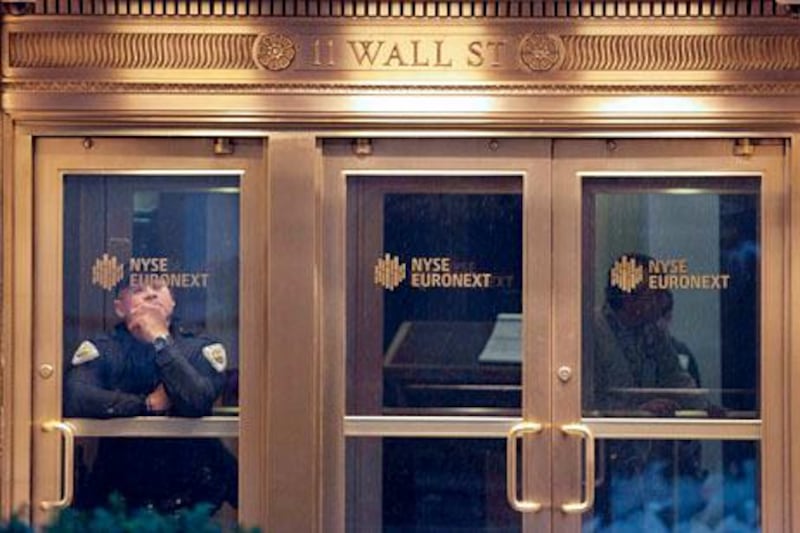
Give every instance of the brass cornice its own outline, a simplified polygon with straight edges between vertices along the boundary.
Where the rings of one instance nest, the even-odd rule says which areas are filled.
[[[573,35],[563,36],[565,58],[560,70],[579,71],[778,71],[800,69],[800,35],[793,33],[778,35],[678,35],[671,34],[649,35],[615,35],[595,36]]]
[[[28,31],[11,29],[8,34],[7,63],[11,69],[47,69],[51,73],[73,69],[86,69],[99,72],[120,70],[254,70],[267,67],[271,70],[284,70],[287,78],[292,78],[291,61],[280,55],[294,57],[295,47],[307,47],[308,43],[292,36],[252,33],[182,33],[124,32]],[[696,35],[686,34],[583,35],[546,33],[534,31],[517,36],[517,65],[510,65],[522,76],[531,71],[598,72],[662,71],[734,72],[757,71],[800,71],[800,34],[795,30],[779,34]],[[268,53],[277,48],[276,41],[282,45],[274,58],[258,54],[259,46]],[[271,60],[276,64],[281,68],[270,68]],[[529,62],[528,57],[536,58],[536,63]]]
[[[108,33],[47,32],[12,32],[9,36],[9,66],[13,68],[29,68],[68,69],[81,68],[107,70],[112,69],[254,69],[258,66],[253,60],[251,50],[258,35],[222,34],[179,34],[114,32]]]
[[[451,94],[504,96],[583,95],[595,96],[637,94],[720,96],[800,96],[800,82],[680,84],[624,84],[574,83],[544,84],[487,84],[453,85],[401,84],[394,85],[380,84],[311,83],[201,83],[149,83],[103,82],[67,80],[63,81],[7,81],[2,84],[3,91],[16,93],[149,94],[166,94],[277,95],[301,94],[306,95],[416,94]]]
[[[447,93],[468,94],[487,94],[499,96],[532,96],[549,94],[562,95],[620,95],[633,93],[689,95],[783,95],[800,96],[800,82],[784,83],[691,84],[680,85],[674,84],[657,85],[653,84],[505,84],[465,85],[381,85],[326,83],[262,83],[256,84],[226,83],[142,83],[75,81],[11,81],[3,83],[4,91],[43,93],[103,93],[108,94],[141,93],[234,94],[289,94],[293,93],[314,94],[433,94]]]
[[[581,19],[611,17],[689,17],[698,18],[721,17],[775,17],[789,14],[792,9],[776,0],[747,1],[681,0],[646,0],[628,1],[606,0],[583,0],[579,2],[567,0],[508,0],[487,2],[473,0],[454,2],[427,0],[264,0],[127,0],[123,2],[114,1],[76,0],[61,2],[49,0],[3,0],[9,7],[9,12],[17,14],[30,13],[37,15],[120,16],[160,17],[165,15],[182,16],[262,17],[348,19],[402,18],[408,19],[448,18],[506,19],[511,18],[577,18]]]

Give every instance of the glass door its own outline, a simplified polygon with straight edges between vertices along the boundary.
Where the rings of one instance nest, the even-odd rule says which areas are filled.
[[[341,354],[345,387],[340,448],[344,463],[341,519],[347,531],[506,531],[547,527],[547,513],[527,512],[549,505],[549,442],[541,422],[550,415],[548,374],[523,354],[549,352],[548,319],[550,262],[546,254],[526,253],[524,242],[536,242],[540,251],[549,248],[549,142],[529,140],[419,141],[376,140],[371,157],[354,158],[347,143],[332,143],[326,146],[330,196],[340,201],[339,238],[347,251],[340,273],[347,291],[339,310],[346,319],[346,352]]]
[[[355,155],[349,142],[325,145],[328,261],[323,279],[331,316],[328,372],[338,393],[328,396],[327,474],[343,492],[326,500],[330,529],[352,531],[757,531],[783,528],[785,458],[781,443],[785,408],[779,384],[784,367],[783,146],[763,140],[749,157],[738,156],[734,140],[583,141],[553,140],[385,140],[369,143],[369,155]]]
[[[736,155],[736,141],[622,140],[554,143],[555,265],[555,366],[579,369],[575,379],[557,381],[554,390],[554,427],[580,420],[593,444],[594,457],[582,459],[584,476],[575,475],[575,450],[554,443],[554,484],[558,492],[573,494],[591,504],[579,516],[557,511],[553,516],[556,530],[609,531],[768,531],[785,529],[783,476],[787,464],[781,440],[785,410],[780,386],[786,360],[784,344],[784,204],[783,147],[780,142],[762,141],[750,156]]]
[[[153,509],[166,514],[205,503],[222,524],[254,519],[258,503],[240,497],[240,488],[253,484],[242,475],[258,463],[245,436],[240,434],[240,407],[254,402],[244,370],[259,368],[259,339],[241,324],[240,310],[258,304],[240,290],[242,284],[253,283],[253,245],[260,238],[252,221],[261,172],[261,141],[238,140],[224,156],[215,156],[212,140],[100,139],[40,139],[35,145],[35,233],[34,404],[32,497],[36,523],[46,522],[54,510],[70,507],[82,511],[110,505],[111,498],[120,497],[128,509]]]

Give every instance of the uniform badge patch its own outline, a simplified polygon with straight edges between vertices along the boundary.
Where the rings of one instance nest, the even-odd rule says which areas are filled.
[[[216,343],[203,347],[202,352],[205,358],[217,372],[221,372],[225,370],[227,363],[227,358],[225,349],[223,345],[219,343]]]
[[[99,351],[95,345],[87,340],[82,342],[74,353],[71,362],[72,365],[76,366],[97,359],[100,355]]]

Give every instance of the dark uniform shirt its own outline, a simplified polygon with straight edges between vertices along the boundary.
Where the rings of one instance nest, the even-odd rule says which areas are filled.
[[[150,345],[139,342],[121,324],[110,334],[101,335],[84,342],[76,351],[66,377],[64,413],[67,417],[107,418],[157,414],[148,412],[146,397],[162,382],[172,404],[167,415],[189,417],[211,415],[212,406],[225,384],[225,349],[212,337],[185,335],[174,330],[172,344],[158,352]],[[167,511],[207,501],[217,508],[226,500],[236,507],[237,461],[218,439],[152,438],[102,438],[100,442],[96,459],[91,466],[84,465],[76,496],[76,506],[89,507],[105,504],[111,492],[119,492],[132,507],[150,506]]]
[[[689,374],[681,368],[678,355],[667,334],[652,321],[632,328],[624,326],[610,307],[606,304],[595,319],[593,332],[594,338],[594,349],[591,362],[594,370],[592,375],[593,385],[587,404],[591,409],[629,411],[634,412],[639,404],[650,398],[643,394],[636,394],[637,391],[653,390],[653,396],[658,397],[657,388],[685,390],[687,394],[672,394],[668,396],[685,409],[700,408],[704,405],[704,399],[690,392],[698,387]]]
[[[595,317],[593,332],[593,349],[589,363],[593,365],[593,372],[586,381],[595,385],[583,402],[603,416],[656,416],[641,408],[646,401],[656,398],[666,398],[674,401],[677,408],[686,409],[701,408],[706,405],[705,397],[695,394],[697,385],[689,374],[681,368],[678,355],[667,333],[652,322],[630,327],[623,324],[607,303]],[[663,488],[678,479],[694,487],[700,487],[695,482],[700,471],[701,449],[698,441],[648,440],[612,440],[605,441],[601,453],[602,476],[606,490],[599,490],[594,508],[596,516],[607,525],[628,521],[637,525],[641,531],[648,530],[642,518],[651,507],[661,505],[664,499]]]

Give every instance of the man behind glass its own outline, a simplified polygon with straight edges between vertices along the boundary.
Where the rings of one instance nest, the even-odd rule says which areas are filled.
[[[130,283],[126,280],[121,284],[114,302],[114,310],[120,321],[112,332],[84,340],[74,353],[66,375],[64,414],[68,417],[106,418],[149,415],[197,417],[210,415],[214,403],[224,389],[227,358],[224,346],[212,337],[187,335],[173,320],[175,301],[169,287],[157,280],[146,283]],[[206,501],[218,509],[226,500],[236,507],[237,463],[232,454],[217,439],[149,438],[102,438],[100,442],[96,459],[86,480],[78,485],[76,507],[91,507],[104,504],[111,493],[119,492],[131,507],[150,507],[167,512]]]
[[[669,302],[669,291],[650,288],[646,281],[629,291],[624,291],[612,283],[610,273],[606,291],[606,302],[595,318],[593,333],[592,365],[594,369],[591,408],[629,416],[638,414],[646,416],[674,416],[677,409],[697,409],[705,406],[705,399],[691,392],[697,388],[697,383],[681,366],[679,356],[665,329],[659,325]],[[642,254],[631,253],[623,256],[633,260],[646,271],[652,258]]]
[[[710,408],[706,398],[691,375],[681,367],[679,356],[668,330],[663,323],[664,314],[671,304],[669,291],[651,288],[647,282],[652,258],[643,254],[629,253],[617,259],[614,264],[630,259],[643,269],[643,282],[626,291],[614,284],[609,271],[604,305],[595,315],[592,350],[586,355],[591,357],[594,371],[591,409],[599,410],[604,416],[678,416],[681,409],[697,412]],[[601,461],[603,468],[601,477],[606,485],[598,494],[595,511],[600,529],[650,531],[673,526],[688,519],[699,510],[702,475],[700,443],[696,441],[648,440],[612,440],[602,442]],[[680,497],[675,499],[676,487],[680,487]]]

